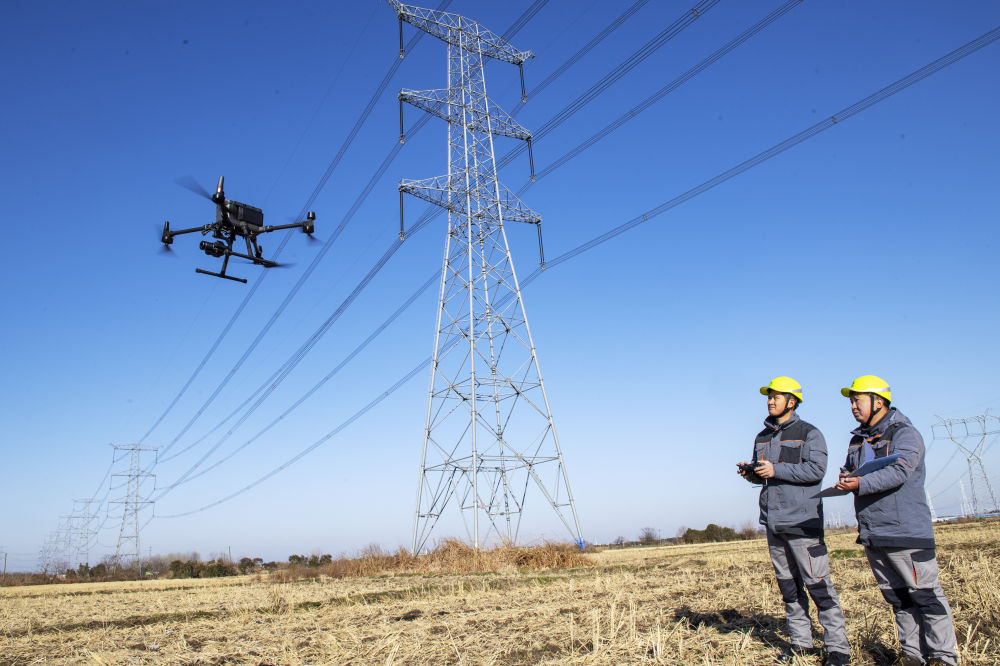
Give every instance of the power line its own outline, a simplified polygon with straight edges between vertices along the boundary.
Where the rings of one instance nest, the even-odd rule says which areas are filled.
[[[188,422],[169,444],[163,448],[162,453],[166,454],[201,416],[220,393],[259,344],[318,265],[334,242],[352,219],[402,148],[402,144],[395,142],[392,149],[375,172],[337,228],[328,238],[317,254],[262,329],[230,370]],[[399,65],[400,60],[397,60],[392,67],[369,102],[362,119],[358,121],[338,155],[303,209],[303,211],[312,206],[313,201],[339,160],[346,148],[356,135],[364,119],[368,115]],[[533,3],[518,19],[505,34],[515,35],[538,11],[547,1]],[[430,116],[422,116],[408,132],[411,136],[421,130],[429,120]],[[221,342],[224,333],[216,341],[209,353],[203,360],[196,374]],[[174,456],[163,456],[162,461],[167,462],[193,447],[193,443]],[[168,409],[173,406],[193,380],[195,375],[194,374]],[[406,48],[413,48],[422,32],[409,41]],[[283,369],[279,371],[279,381],[288,373]],[[439,5],[439,10],[447,6],[450,0]],[[225,331],[235,322],[236,316],[233,317]],[[389,251],[389,257],[399,247],[397,246]],[[365,284],[375,275],[370,274]],[[249,299],[245,299],[241,311]],[[292,363],[291,367],[298,363],[298,359]],[[414,228],[413,233],[423,226]],[[254,284],[255,290],[260,281]],[[157,422],[165,416],[166,412]]]
[[[532,140],[536,142],[554,130],[646,59],[679,34],[717,4],[720,0],[703,0],[687,11],[666,28],[644,44],[587,90],[581,94],[532,133]],[[501,168],[506,166],[527,149],[527,144],[520,144],[510,151],[497,162],[497,167]]]
[[[572,66],[621,26],[650,0],[636,0],[631,6],[611,22],[588,42],[526,94],[525,99],[518,103],[511,112],[512,116],[516,115],[524,106],[527,100],[532,98],[550,85]]]
[[[192,474],[185,482],[193,480],[211,471],[226,462],[270,430],[306,401],[350,362],[411,305],[439,279],[439,273],[435,270],[424,283],[377,328],[361,343],[357,346],[336,366],[329,373],[316,383],[275,419],[238,447],[196,474]]]
[[[419,373],[430,363],[431,359],[426,358],[385,391],[348,419],[332,430],[295,456],[243,488],[221,499],[197,509],[182,513],[158,516],[162,518],[176,518],[194,514],[228,501],[262,483],[296,462],[309,453],[314,450],[349,426]]]
[[[536,0],[527,8],[503,34],[502,37],[505,40],[509,40],[523,29],[532,18],[547,4],[548,0]]]
[[[376,103],[401,64],[403,58],[396,58],[385,75],[360,116],[325,171],[297,217],[301,218],[312,206],[321,191],[337,167],[371,113]],[[209,350],[179,392],[156,421],[139,441],[145,441],[173,408],[189,388],[240,316],[266,277],[268,271],[262,271],[248,292]],[[214,399],[239,368],[273,322],[269,321],[265,328],[244,356],[226,376],[218,388],[203,405],[196,415],[168,445],[163,448],[163,453],[167,452],[188,429]],[[279,256],[292,235],[290,230],[284,235],[274,255],[275,259]],[[419,32],[408,42],[407,47],[412,49],[424,34]],[[330,237],[319,254],[323,255],[335,238]],[[453,0],[442,0],[438,9],[445,9]]]
[[[547,267],[552,267],[600,244],[688,200],[807,139],[907,87],[996,39],[993,31],[932,63],[806,130],[786,140],[689,191],[564,254],[549,262]],[[304,346],[299,349],[280,371],[282,378],[294,367],[315,343],[322,333],[318,330]],[[408,234],[414,233],[437,215],[437,210],[421,219]],[[370,280],[385,263],[387,259],[386,255],[382,259],[365,279]],[[541,269],[537,269],[522,282],[526,285],[541,275]],[[397,240],[386,254],[391,256],[399,246]],[[264,401],[258,397],[257,405],[244,416],[244,420]],[[173,488],[185,479],[186,475],[168,487]],[[328,320],[321,329],[325,330],[332,321]],[[218,443],[206,456],[215,451],[222,442]],[[196,468],[204,461],[204,457],[189,472]],[[348,303],[344,302],[338,312],[342,311]],[[777,12],[787,11],[787,7],[781,7]],[[353,295],[360,292],[356,289]]]
[[[535,179],[526,184],[518,191],[518,195],[522,194],[534,183],[554,171],[633,119],[698,74],[745,42],[792,9],[800,5],[803,0],[789,0],[732,40],[695,65],[621,116],[535,174]]]
[[[396,143],[334,232],[327,239],[312,261],[241,357],[184,427],[163,450],[164,455],[177,443],[221,392],[280,316],[324,257],[329,249],[352,219],[369,194],[395,158],[403,145]],[[397,59],[369,101],[368,105],[314,191],[299,217],[309,208],[351,143],[401,63],[401,59]],[[514,35],[529,21],[548,0],[533,4],[519,17],[507,32]],[[422,117],[410,131],[411,135],[419,131],[430,118]],[[420,32],[407,43],[406,49],[412,49],[424,33]],[[446,8],[452,0],[446,0],[439,5],[439,10]],[[289,236],[287,234],[280,247],[282,249]],[[164,463],[176,456],[163,457]],[[212,349],[221,342],[221,335]],[[254,284],[255,290],[260,281]],[[235,321],[235,316],[230,325]]]
[[[561,255],[547,264],[548,270],[631,229],[757,165],[867,109],[982,48],[1000,38],[1000,26],[904,77],[822,121],[766,150],[696,187]],[[294,457],[261,477],[248,486],[218,501],[188,512],[160,517],[179,517],[193,514],[218,505],[252,488],[286,468],[322,444],[387,397],[423,368],[430,361],[427,359],[336,429],[302,451]],[[539,268],[521,282],[522,288],[536,279],[544,272]]]
[[[770,159],[863,111],[995,41],[1000,37],[1000,26],[889,85],[877,92],[842,110],[705,182],[666,202],[558,256],[547,263],[547,269],[574,257],[683,203]],[[541,273],[541,269],[537,269],[523,281],[527,284]]]
[[[263,404],[266,399],[282,382],[356,299],[403,244],[402,239],[396,239],[342,303],[283,364],[263,389],[258,391],[258,397],[235,425],[192,466],[153,499],[157,501],[168,492],[185,481],[225,440]],[[433,217],[432,215],[425,215],[404,235],[411,236],[428,224]]]

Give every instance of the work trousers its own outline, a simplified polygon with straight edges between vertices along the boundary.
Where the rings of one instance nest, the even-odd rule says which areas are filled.
[[[787,624],[791,642],[797,648],[812,649],[812,627],[808,612],[810,595],[816,605],[819,622],[824,630],[824,645],[828,652],[850,653],[840,602],[831,580],[827,548],[822,538],[777,534],[768,529],[766,534],[771,560],[785,607]]]
[[[898,636],[903,652],[918,660],[938,659],[952,665],[957,665],[956,640],[951,609],[938,580],[938,568],[934,548],[920,549],[865,547],[866,555],[883,596],[892,606],[895,614]]]

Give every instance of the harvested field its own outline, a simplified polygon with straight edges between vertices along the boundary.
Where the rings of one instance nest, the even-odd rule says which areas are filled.
[[[785,644],[783,608],[762,540],[735,543],[626,549],[587,554],[587,565],[537,570],[519,569],[508,562],[496,573],[449,573],[446,565],[437,571],[282,581],[263,575],[221,579],[0,588],[0,665],[48,663],[69,664],[360,664],[426,663],[511,664],[769,664]],[[937,531],[942,583],[954,609],[962,664],[1000,664],[1000,522],[941,526]],[[828,536],[835,583],[840,592],[856,664],[886,664],[896,641],[891,611],[880,595],[852,532]]]

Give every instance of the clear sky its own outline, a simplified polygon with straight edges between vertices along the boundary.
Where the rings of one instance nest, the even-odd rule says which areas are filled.
[[[115,548],[121,525],[121,486],[128,459],[112,464],[112,444],[172,448],[155,467],[156,519],[143,514],[142,550],[283,558],[294,552],[349,553],[373,541],[389,548],[409,544],[427,389],[425,370],[307,455],[236,498],[183,517],[255,482],[334,430],[431,354],[435,289],[425,292],[336,376],[271,430],[208,473],[170,488],[200,458],[203,470],[243,445],[328,373],[440,267],[444,218],[413,234],[297,367],[231,437],[217,427],[333,313],[396,238],[399,180],[446,173],[444,124],[435,118],[407,142],[295,297],[215,401],[178,437],[262,329],[323,246],[294,235],[280,258],[295,265],[270,272],[187,392],[145,440],[264,270],[237,264],[230,271],[251,280],[247,286],[195,274],[218,263],[197,251],[198,237],[177,238],[172,257],[159,254],[158,229],[211,222],[213,206],[174,183],[187,175],[209,188],[224,174],[227,196],[262,208],[269,223],[281,223],[302,211],[398,53],[398,23],[386,2],[349,3],[179,2],[137,3],[7,2],[0,28],[3,134],[0,149],[4,315],[0,335],[2,442],[0,545],[12,570],[34,569],[42,543],[81,498],[104,499],[92,562]],[[958,512],[964,461],[950,441],[932,441],[933,422],[1000,410],[996,329],[1000,44],[994,43],[764,163],[542,274],[524,290],[524,297],[586,540],[602,543],[652,525],[667,537],[683,526],[756,521],[756,491],[734,474],[767,412],[757,389],[775,375],[792,375],[806,387],[801,415],[824,431],[832,454],[827,482],[834,478],[854,422],[838,389],[859,374],[879,374],[892,384],[895,404],[918,425],[928,444],[928,486],[939,514]],[[952,3],[807,0],[600,142],[536,183],[522,198],[542,219],[549,259],[668,201],[1000,26],[1000,3],[983,0]],[[533,147],[539,171],[783,4],[722,0]],[[397,90],[445,87],[446,45],[426,35],[408,55],[313,203],[318,237],[326,242],[398,139]],[[691,4],[652,0],[517,114],[524,126],[535,130],[687,10]],[[614,20],[627,3],[549,0],[511,41],[538,56],[523,68],[529,91]],[[530,4],[454,0],[449,8],[503,34]],[[496,61],[486,68],[488,92],[503,108],[514,109],[520,94],[516,68]],[[530,274],[539,261],[534,229],[516,225],[508,230],[519,274]],[[568,538],[545,505],[536,504],[524,540]],[[516,191],[529,175],[526,154],[501,171],[502,181]],[[1000,490],[1000,447],[987,449],[986,468]],[[827,513],[853,519],[849,497],[827,501]],[[405,209],[409,226],[425,208],[412,198]],[[278,233],[261,239],[267,256],[282,242]],[[517,145],[500,137],[498,157]],[[421,115],[408,106],[407,127]]]

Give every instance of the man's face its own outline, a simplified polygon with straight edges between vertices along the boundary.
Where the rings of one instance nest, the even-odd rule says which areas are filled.
[[[786,409],[788,405],[788,395],[777,391],[769,390],[767,398],[767,406],[769,415],[775,417],[781,415]]]
[[[881,409],[883,402],[881,397],[866,393],[851,393],[849,398],[851,407],[852,414],[859,423],[866,423],[872,414],[872,405],[874,400],[875,411]]]

